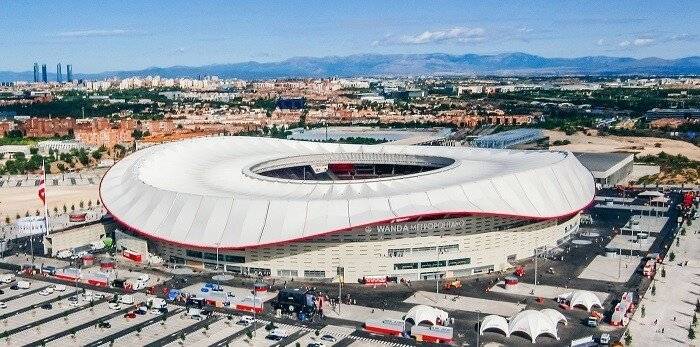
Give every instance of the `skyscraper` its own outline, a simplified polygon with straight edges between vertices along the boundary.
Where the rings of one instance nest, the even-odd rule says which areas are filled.
[[[39,74],[39,67],[38,63],[35,62],[34,65],[34,82],[37,83],[39,82],[40,75]]]
[[[71,64],[67,64],[66,67],[66,79],[68,83],[73,82],[72,66]]]
[[[56,69],[56,78],[57,82],[61,83],[63,79],[61,64],[62,63],[58,63]]]
[[[42,64],[42,81],[45,83],[49,82],[48,81],[47,68],[46,64]]]

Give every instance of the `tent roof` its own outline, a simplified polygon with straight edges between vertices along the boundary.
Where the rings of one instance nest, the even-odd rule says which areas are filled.
[[[425,322],[429,322],[433,325],[437,325],[438,319],[443,322],[447,321],[448,317],[448,313],[444,311],[430,306],[424,305],[418,305],[411,308],[407,313],[404,318],[404,320],[412,319],[415,325]]]
[[[591,311],[594,306],[602,307],[602,304],[599,298],[593,293],[589,291],[582,290],[578,290],[568,294],[567,299],[571,307],[580,306],[585,307],[587,311]]]
[[[496,329],[502,331],[506,336],[510,336],[509,330],[508,323],[504,317],[496,315],[488,315],[482,320],[479,333],[481,334],[485,331],[489,329]]]
[[[517,332],[521,332],[529,336],[534,344],[537,337],[543,334],[548,334],[553,336],[558,340],[558,336],[556,324],[553,323],[551,319],[539,311],[533,310],[524,310],[517,314],[509,323],[509,328],[510,334]]]

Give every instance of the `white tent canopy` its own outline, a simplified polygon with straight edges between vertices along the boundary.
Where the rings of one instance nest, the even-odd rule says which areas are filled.
[[[663,193],[656,191],[645,191],[643,192],[638,194],[638,197],[663,197],[664,195]]]
[[[510,335],[518,331],[527,335],[531,338],[532,343],[535,343],[537,337],[543,334],[548,334],[554,337],[558,340],[557,327],[549,317],[539,311],[533,310],[524,310],[517,314],[509,323],[509,329]]]
[[[509,331],[508,323],[504,317],[496,315],[488,315],[482,320],[479,333],[481,334],[485,331],[491,329],[495,329],[503,332],[506,336],[510,336]]]
[[[563,323],[567,326],[568,322],[565,316],[560,312],[554,309],[548,308],[541,310],[540,312],[549,318],[556,325],[559,323]]]
[[[404,318],[405,321],[411,319],[415,325],[423,323],[429,323],[432,325],[438,325],[438,320],[441,322],[446,322],[448,318],[448,313],[444,311],[430,306],[424,305],[417,305],[410,309]]]
[[[569,306],[574,307],[579,306],[583,307],[590,312],[592,308],[596,306],[602,309],[602,304],[599,298],[593,293],[589,291],[581,290],[563,294],[558,297],[564,299],[569,302]]]

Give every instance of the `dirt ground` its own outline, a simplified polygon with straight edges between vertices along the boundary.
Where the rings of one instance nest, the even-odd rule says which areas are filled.
[[[570,136],[561,131],[545,130],[545,134],[550,137],[550,142],[558,140],[569,140],[571,144],[560,146],[552,146],[551,149],[561,149],[579,152],[610,152],[623,151],[640,153],[642,155],[657,154],[662,151],[674,155],[681,154],[693,160],[700,160],[700,147],[687,142],[662,138],[644,137],[633,137],[611,136],[599,137],[596,130],[588,130],[589,136],[581,132],[578,132]],[[659,147],[655,146],[656,142],[662,145]]]
[[[9,216],[12,220],[18,214],[24,216],[27,211],[33,216],[36,210],[42,210],[42,206],[38,196],[37,187],[13,187],[0,189],[0,217],[4,221],[5,216]],[[52,186],[47,187],[46,195],[48,202],[48,207],[51,212],[55,206],[62,211],[64,203],[70,211],[71,205],[75,205],[77,210],[80,201],[84,201],[86,207],[90,199],[94,205],[98,198],[98,185],[85,185],[81,186],[60,186],[56,187]]]

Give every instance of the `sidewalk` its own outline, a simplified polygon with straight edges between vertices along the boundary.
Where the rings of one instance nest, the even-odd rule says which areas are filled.
[[[660,264],[659,268],[655,277],[656,295],[651,294],[653,285],[649,287],[630,324],[629,329],[635,346],[649,345],[660,346],[689,346],[700,345],[700,339],[691,340],[687,338],[689,327],[691,323],[696,301],[700,296],[700,233],[700,221],[695,220],[691,227],[686,226],[686,235],[681,237],[679,231],[680,244],[677,248],[674,240],[668,254],[675,252],[675,258],[674,262],[669,261],[667,255],[665,264]],[[641,306],[645,306],[645,318],[641,317]],[[666,269],[666,277],[661,277],[661,268]],[[680,262],[685,264],[686,260],[688,265],[679,266]]]

